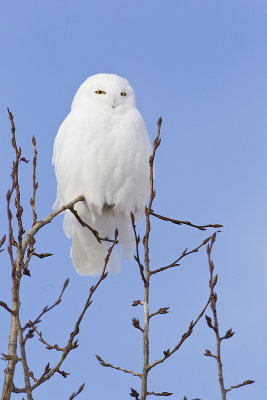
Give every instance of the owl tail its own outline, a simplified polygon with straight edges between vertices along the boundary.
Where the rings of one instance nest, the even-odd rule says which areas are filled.
[[[111,242],[103,242],[100,244],[88,229],[78,227],[78,229],[73,229],[72,243],[71,254],[72,262],[77,272],[81,275],[88,275],[95,276],[101,274],[103,270],[105,262],[106,257],[108,252],[108,248],[111,246]],[[121,266],[120,260],[117,254],[113,251],[111,254],[106,270],[115,273],[120,272]]]
[[[72,243],[71,254],[72,262],[77,272],[81,275],[88,275],[95,276],[101,274],[104,268],[105,258],[112,243],[105,241],[99,243],[93,234],[87,228],[82,226],[68,210],[65,214],[63,227],[66,235],[72,238]],[[79,214],[85,222],[98,231],[100,237],[114,239],[115,229],[118,229],[119,235],[120,250],[125,259],[130,259],[132,256],[132,252],[134,245],[134,239],[129,224],[129,218],[126,218],[125,215],[115,215],[109,210],[104,210],[101,215],[96,214],[88,216],[88,212]],[[121,264],[120,259],[115,249],[114,249],[111,254],[106,270],[116,274],[121,271]]]

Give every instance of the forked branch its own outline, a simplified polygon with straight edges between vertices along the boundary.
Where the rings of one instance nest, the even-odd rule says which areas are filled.
[[[207,246],[208,261],[209,265],[210,275],[209,285],[210,289],[210,295],[212,298],[211,304],[211,308],[213,316],[213,321],[210,317],[206,315],[206,320],[208,327],[214,331],[216,338],[216,343],[217,345],[216,350],[216,354],[212,354],[210,350],[206,349],[205,356],[211,357],[215,359],[217,363],[218,371],[218,375],[221,392],[222,400],[226,400],[227,393],[234,389],[236,389],[255,382],[252,380],[247,380],[240,384],[232,386],[227,389],[225,386],[224,382],[222,365],[221,352],[221,341],[229,339],[234,335],[233,329],[228,329],[224,336],[220,336],[218,319],[216,306],[217,300],[217,295],[214,291],[215,286],[218,278],[216,274],[214,277],[214,266],[213,262],[211,258],[211,251],[216,239],[216,232],[212,237],[210,242]]]

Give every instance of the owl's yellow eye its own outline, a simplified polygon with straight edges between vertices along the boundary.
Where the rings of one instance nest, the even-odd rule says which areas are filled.
[[[127,93],[123,92],[122,91],[121,96],[126,96],[126,94]]]
[[[98,90],[94,92],[97,94],[105,94],[107,93],[101,90]]]

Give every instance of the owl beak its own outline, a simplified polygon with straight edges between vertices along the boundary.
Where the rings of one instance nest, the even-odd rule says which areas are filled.
[[[119,103],[117,99],[116,98],[112,98],[111,100],[111,104],[112,108],[113,108],[117,107]]]

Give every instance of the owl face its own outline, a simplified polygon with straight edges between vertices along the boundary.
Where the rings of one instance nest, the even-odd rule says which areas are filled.
[[[131,108],[135,107],[135,99],[134,92],[127,80],[114,74],[97,74],[88,78],[79,88],[74,98],[72,105],[72,109],[78,108],[81,109],[88,109],[94,107],[103,109],[103,111],[111,113],[121,113],[125,112]]]

